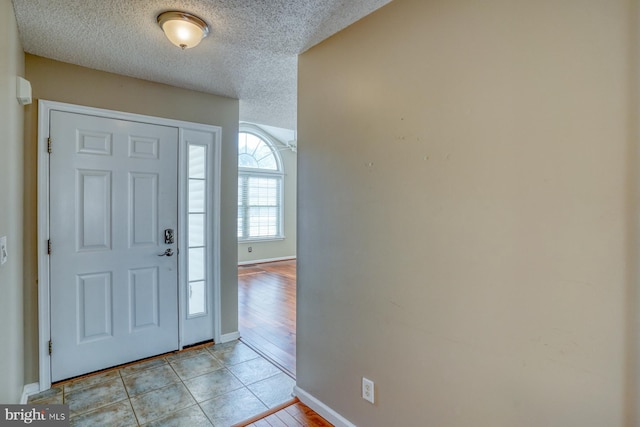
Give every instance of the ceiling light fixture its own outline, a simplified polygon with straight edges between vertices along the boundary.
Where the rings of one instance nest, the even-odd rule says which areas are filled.
[[[194,15],[185,12],[175,11],[169,11],[160,14],[157,18],[157,22],[164,32],[167,38],[175,45],[183,49],[188,49],[197,46],[203,38],[207,36],[209,32],[209,27],[205,21]]]

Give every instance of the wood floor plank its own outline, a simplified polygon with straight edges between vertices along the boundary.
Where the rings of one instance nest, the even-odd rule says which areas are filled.
[[[314,411],[305,405],[301,402],[297,402],[283,409],[287,413],[299,422],[305,427],[322,427],[333,426]]]
[[[305,417],[306,419],[305,413],[302,411],[294,404],[284,408],[284,411],[288,414],[293,418],[301,423],[304,427],[308,427],[309,424],[307,423]]]
[[[334,426],[296,398],[284,407],[276,408],[261,415],[259,415],[243,423],[236,424],[232,427],[332,427]]]
[[[272,427],[288,427],[286,423],[285,423],[279,418],[277,414],[272,414],[266,418],[266,422],[267,420],[271,426]]]
[[[243,341],[258,351],[295,377],[296,335],[296,260],[289,260],[269,263],[244,266],[239,266],[238,270],[239,310],[239,331]]]
[[[284,409],[275,414],[279,420],[280,420],[288,427],[300,427],[304,426],[304,425],[286,411],[286,409]]]

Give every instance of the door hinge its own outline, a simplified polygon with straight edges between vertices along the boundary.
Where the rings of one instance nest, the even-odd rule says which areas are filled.
[[[52,138],[48,137],[47,142],[47,151],[48,153],[52,153],[52,144],[51,139]]]
[[[52,246],[50,238],[47,242],[47,254],[50,255],[52,251]]]
[[[50,356],[52,353],[52,340],[49,340],[48,345],[48,352]]]

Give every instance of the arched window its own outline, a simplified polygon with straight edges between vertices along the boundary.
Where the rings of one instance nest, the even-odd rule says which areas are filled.
[[[256,130],[242,128],[239,133],[238,152],[238,240],[243,241],[283,238],[282,213],[283,176],[282,163],[276,149],[267,136]]]

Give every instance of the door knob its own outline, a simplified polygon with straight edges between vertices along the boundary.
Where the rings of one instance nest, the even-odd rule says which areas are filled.
[[[173,256],[173,250],[171,248],[167,248],[165,252],[158,255],[159,256]]]

